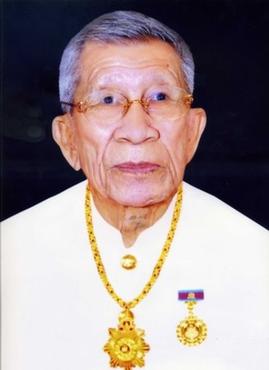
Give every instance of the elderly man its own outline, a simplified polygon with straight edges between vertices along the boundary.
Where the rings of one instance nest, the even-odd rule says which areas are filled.
[[[193,85],[194,66],[189,48],[178,34],[152,18],[131,11],[118,11],[98,18],[89,24],[71,40],[64,52],[60,67],[60,98],[64,114],[53,120],[53,136],[66,159],[75,170],[82,169],[86,176],[86,181],[6,221],[3,225],[3,370],[85,370],[120,368],[128,370],[140,367],[150,370],[248,370],[269,368],[268,352],[269,336],[268,324],[269,290],[268,236],[267,231],[215,198],[183,182],[184,170],[194,154],[205,126],[206,116],[203,109],[191,108]]]

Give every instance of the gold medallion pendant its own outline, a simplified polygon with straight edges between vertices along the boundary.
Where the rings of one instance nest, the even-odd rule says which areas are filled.
[[[196,299],[203,299],[203,291],[197,291],[195,292],[188,293],[184,292],[179,292],[179,301],[180,300],[186,299],[185,303],[187,306],[188,311],[188,315],[185,319],[181,321],[177,327],[176,333],[179,340],[183,344],[189,346],[193,346],[201,344],[205,340],[207,336],[207,327],[205,323],[200,319],[194,315],[193,310],[196,304],[197,304]],[[183,296],[189,294],[184,298]],[[181,293],[181,299],[180,297]]]
[[[135,326],[133,313],[129,310],[125,310],[120,314],[119,319],[119,323],[118,328],[110,328],[109,331],[110,337],[108,341],[104,347],[104,351],[108,353],[110,357],[110,366],[114,368],[119,367],[124,368],[124,370],[130,370],[134,367],[144,367],[144,359],[145,353],[149,351],[150,347],[144,340],[144,330],[135,328]]]

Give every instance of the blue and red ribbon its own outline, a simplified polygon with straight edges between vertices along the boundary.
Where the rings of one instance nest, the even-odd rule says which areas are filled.
[[[203,300],[204,298],[204,291],[200,289],[196,289],[192,290],[182,290],[178,291],[178,300],[183,301],[192,301]]]

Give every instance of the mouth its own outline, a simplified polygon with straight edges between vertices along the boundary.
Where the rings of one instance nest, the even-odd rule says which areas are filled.
[[[145,162],[125,162],[115,165],[114,168],[115,168],[122,172],[126,173],[137,174],[146,174],[155,171],[160,168],[160,165],[156,164],[157,163]]]

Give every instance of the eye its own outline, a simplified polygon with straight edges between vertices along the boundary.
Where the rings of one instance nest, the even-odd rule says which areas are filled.
[[[167,99],[167,97],[165,93],[159,92],[158,94],[157,92],[156,99],[158,101],[162,101]]]
[[[167,100],[168,97],[166,93],[162,92],[158,92],[151,95],[151,100],[154,101],[163,101]]]
[[[119,92],[115,91],[108,90],[106,89],[107,90],[93,91],[89,96],[88,101],[90,102],[90,106],[94,107],[94,109],[112,109],[117,108],[121,105],[124,98]]]
[[[113,104],[114,100],[113,96],[105,96],[102,100],[103,103],[107,105]]]
[[[112,107],[120,105],[124,99],[122,95],[120,93],[113,91],[108,91],[101,93],[99,96],[99,104],[105,106],[110,106]]]

